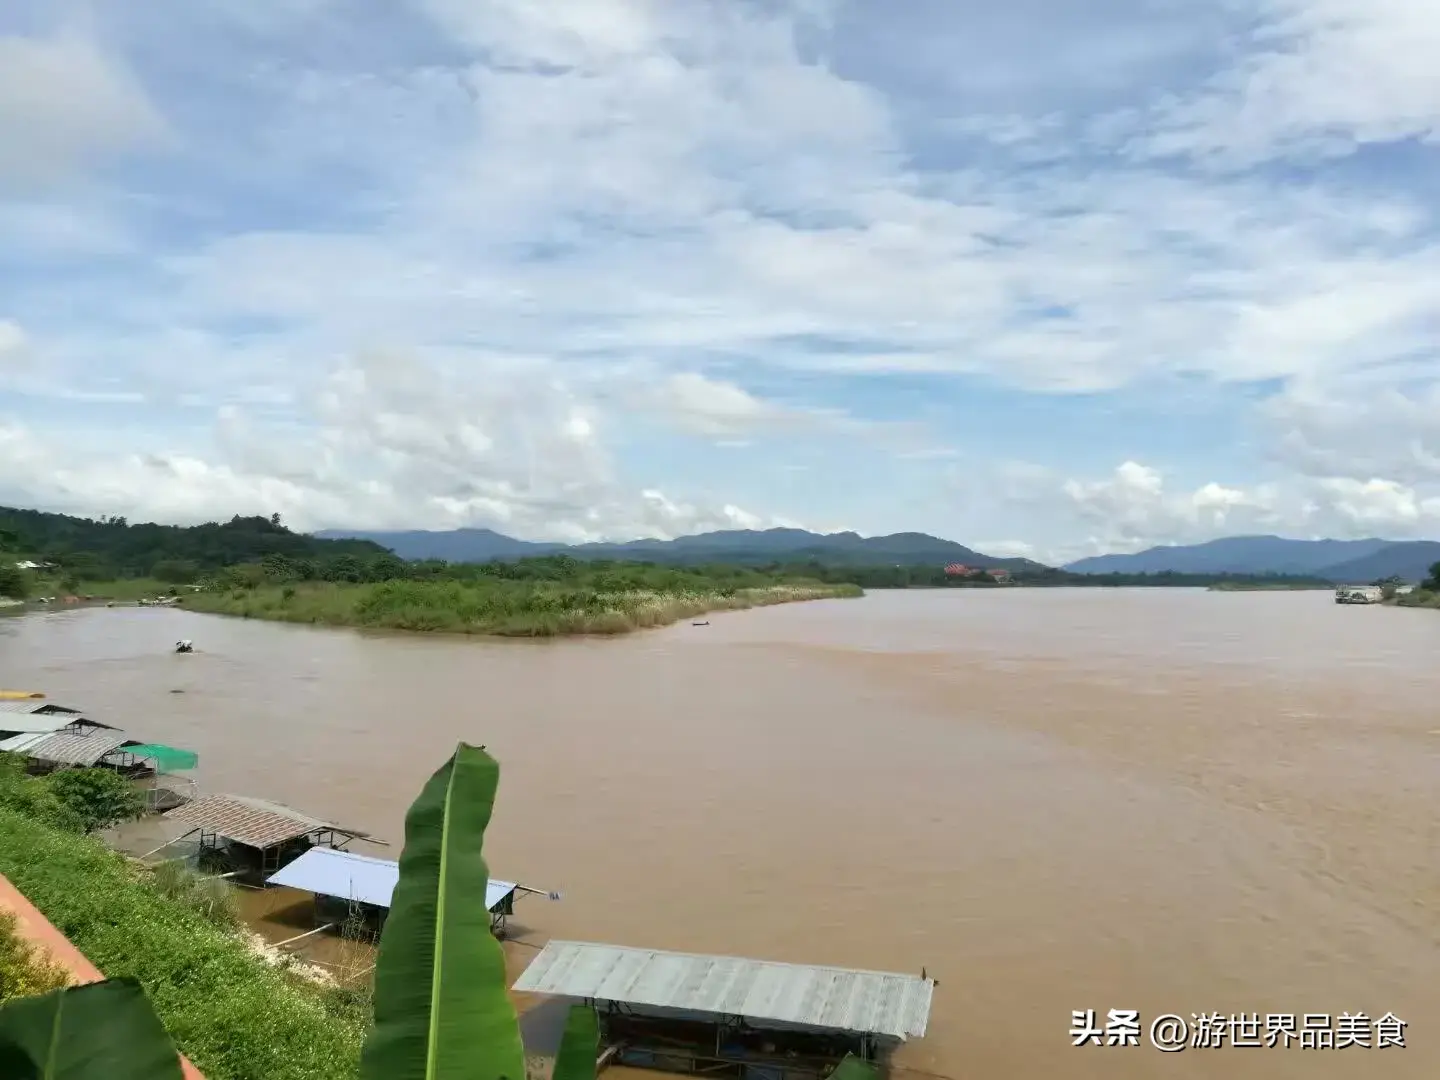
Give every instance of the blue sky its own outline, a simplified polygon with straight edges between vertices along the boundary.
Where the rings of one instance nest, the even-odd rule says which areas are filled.
[[[1433,536],[1440,532],[1440,146],[1440,9],[1428,0],[1171,0],[862,3],[854,0],[327,0],[104,3],[11,0],[0,13],[0,502],[182,522],[276,510],[300,527],[492,527],[521,537],[583,540],[773,525],[936,532],[991,552],[1054,559],[1232,534]]]

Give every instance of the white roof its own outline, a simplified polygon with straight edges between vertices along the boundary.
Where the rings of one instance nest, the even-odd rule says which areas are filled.
[[[513,990],[742,1019],[883,1036],[904,1040],[925,1035],[934,987],[933,980],[917,976],[680,953],[568,941],[550,941],[513,986]]]
[[[58,714],[32,714],[26,715],[13,714],[0,716],[0,731],[16,733],[39,733],[50,734],[72,727],[80,718],[74,715]]]
[[[313,847],[267,879],[270,884],[286,886],[322,895],[388,908],[399,877],[398,862],[325,847]],[[518,887],[516,883],[491,879],[486,887],[486,910],[492,910]]]

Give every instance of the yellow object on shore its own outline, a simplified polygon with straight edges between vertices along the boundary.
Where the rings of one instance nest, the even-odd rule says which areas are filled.
[[[46,697],[45,693],[19,690],[0,690],[0,700],[19,700],[42,699]]]

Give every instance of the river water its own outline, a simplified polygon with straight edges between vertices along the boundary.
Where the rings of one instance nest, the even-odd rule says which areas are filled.
[[[38,690],[146,738],[198,750],[202,789],[268,797],[399,842],[406,805],[460,739],[489,746],[503,764],[501,797],[486,847],[493,873],[565,894],[519,902],[524,942],[552,937],[918,973],[923,966],[940,980],[928,1037],[901,1050],[903,1068],[950,1078],[1433,1077],[1440,1075],[1440,621],[1435,611],[1335,606],[1326,592],[1022,590],[895,592],[737,613],[621,639],[537,643],[352,633],[129,607],[0,618],[0,686]],[[1072,1009],[1183,1013],[1393,1013],[1409,1024],[1405,1050],[1157,1049],[1070,1045]],[[192,656],[168,652],[179,637],[197,642]]]

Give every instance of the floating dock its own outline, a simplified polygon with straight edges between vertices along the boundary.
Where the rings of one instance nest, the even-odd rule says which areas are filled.
[[[324,898],[360,905],[379,923],[390,907],[392,896],[399,879],[399,863],[394,860],[376,858],[327,847],[313,847],[266,879],[268,884],[291,887]],[[530,894],[541,895],[556,899],[559,895],[509,881],[489,879],[484,904],[490,913],[492,930],[499,936],[504,936],[508,917],[512,915],[517,895]]]
[[[191,827],[170,844],[198,835],[200,848],[215,851],[226,851],[238,862],[267,878],[304,851],[315,846],[340,847],[356,839],[384,844],[367,833],[316,818],[282,804],[245,796],[225,794],[201,796],[164,814],[164,820]]]
[[[620,1065],[757,1080],[820,1080],[848,1055],[880,1067],[896,1045],[925,1036],[935,981],[921,976],[680,953],[570,941],[551,941],[512,986],[515,990],[594,1004],[601,1016],[603,1059]]]

